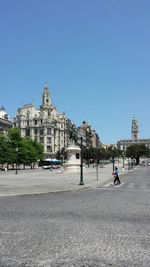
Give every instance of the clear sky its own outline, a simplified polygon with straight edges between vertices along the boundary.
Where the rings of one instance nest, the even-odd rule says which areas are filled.
[[[99,135],[103,143],[116,143],[119,139],[131,137],[131,120],[134,115],[138,118],[141,138],[150,138],[149,108],[150,104],[150,0],[11,0],[0,0],[0,106],[4,105],[10,117],[14,116],[18,108],[33,101],[38,108],[41,104],[44,85],[47,81],[51,93],[53,102],[60,112],[64,112],[78,127],[84,119],[89,122]]]

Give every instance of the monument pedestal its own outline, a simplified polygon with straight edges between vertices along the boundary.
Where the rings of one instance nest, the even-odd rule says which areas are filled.
[[[80,172],[81,156],[81,149],[78,145],[72,144],[67,148],[67,156],[68,160],[67,161],[64,165],[64,172],[69,173],[78,173]]]

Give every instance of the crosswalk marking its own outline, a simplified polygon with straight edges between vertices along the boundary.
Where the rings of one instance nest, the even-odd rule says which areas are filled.
[[[142,190],[146,192],[150,192],[150,188],[148,188],[146,183],[145,183],[141,185],[137,186],[137,184],[132,182],[129,183],[121,182],[122,183],[118,185],[114,185],[113,182],[109,182],[103,185],[98,187],[94,187],[93,189],[101,190],[104,189],[110,190],[117,189],[117,188],[121,190],[131,190],[142,191]]]
[[[114,184],[111,182],[110,182],[106,184],[101,187],[108,187]]]
[[[103,188],[112,186],[115,187],[120,187],[124,185],[126,183],[121,182],[123,183],[116,185],[115,186],[113,182],[110,182],[102,186]]]

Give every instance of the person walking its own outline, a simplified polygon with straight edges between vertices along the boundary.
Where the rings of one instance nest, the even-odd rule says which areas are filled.
[[[116,165],[114,172],[114,185],[121,184],[119,176],[119,171],[117,166]]]

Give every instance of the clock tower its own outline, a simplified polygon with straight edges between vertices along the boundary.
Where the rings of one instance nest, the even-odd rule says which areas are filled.
[[[139,130],[138,123],[136,117],[133,117],[132,122],[131,131],[132,137],[132,141],[135,142],[138,140],[138,134]]]

